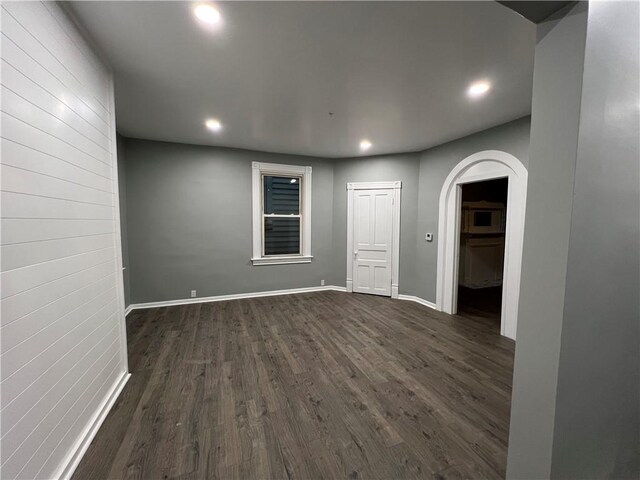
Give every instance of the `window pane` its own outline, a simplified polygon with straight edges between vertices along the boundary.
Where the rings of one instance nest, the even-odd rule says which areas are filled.
[[[296,217],[292,218],[274,217],[270,218],[264,218],[264,247],[265,255],[273,255],[300,254],[300,218]]]
[[[267,176],[263,176],[264,206],[264,214],[299,214],[300,196],[300,179],[295,177],[289,177]]]

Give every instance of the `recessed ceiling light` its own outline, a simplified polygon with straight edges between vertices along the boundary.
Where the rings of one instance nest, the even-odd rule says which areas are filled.
[[[366,140],[362,140],[359,145],[360,146],[360,150],[365,151],[369,149],[372,145],[372,144],[370,141],[365,139]]]
[[[202,3],[195,6],[194,11],[195,16],[201,21],[208,24],[217,24],[220,22],[221,18],[220,12],[213,6],[207,3]]]
[[[490,90],[491,86],[489,82],[483,81],[473,83],[468,89],[467,94],[472,98],[477,98],[482,96]]]
[[[209,119],[205,121],[205,126],[209,129],[215,132],[217,132],[221,130],[222,129],[222,125],[221,124],[218,120],[214,119]]]

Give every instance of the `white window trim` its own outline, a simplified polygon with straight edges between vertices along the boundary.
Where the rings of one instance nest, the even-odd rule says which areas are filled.
[[[308,263],[312,262],[311,247],[311,205],[312,167],[256,162],[252,162],[252,203],[253,249],[251,261],[253,265],[267,265],[290,264]],[[301,255],[295,255],[263,256],[262,195],[262,176],[264,175],[297,176],[302,178],[301,206],[302,224]]]

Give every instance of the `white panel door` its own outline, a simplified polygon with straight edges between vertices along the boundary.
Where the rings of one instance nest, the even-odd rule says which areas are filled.
[[[371,190],[355,190],[353,201],[353,249],[353,292],[391,296],[391,267],[392,249],[393,207],[394,189],[373,189]]]

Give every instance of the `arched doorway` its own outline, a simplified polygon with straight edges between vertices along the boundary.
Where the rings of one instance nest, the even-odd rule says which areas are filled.
[[[452,315],[457,312],[457,299],[461,195],[461,185],[469,183],[501,178],[508,178],[508,199],[506,215],[505,247],[501,315],[501,334],[515,340],[516,336],[518,307],[527,185],[527,170],[517,158],[505,152],[492,150],[475,153],[461,161],[451,172],[445,181],[440,195],[439,208],[436,308]]]

